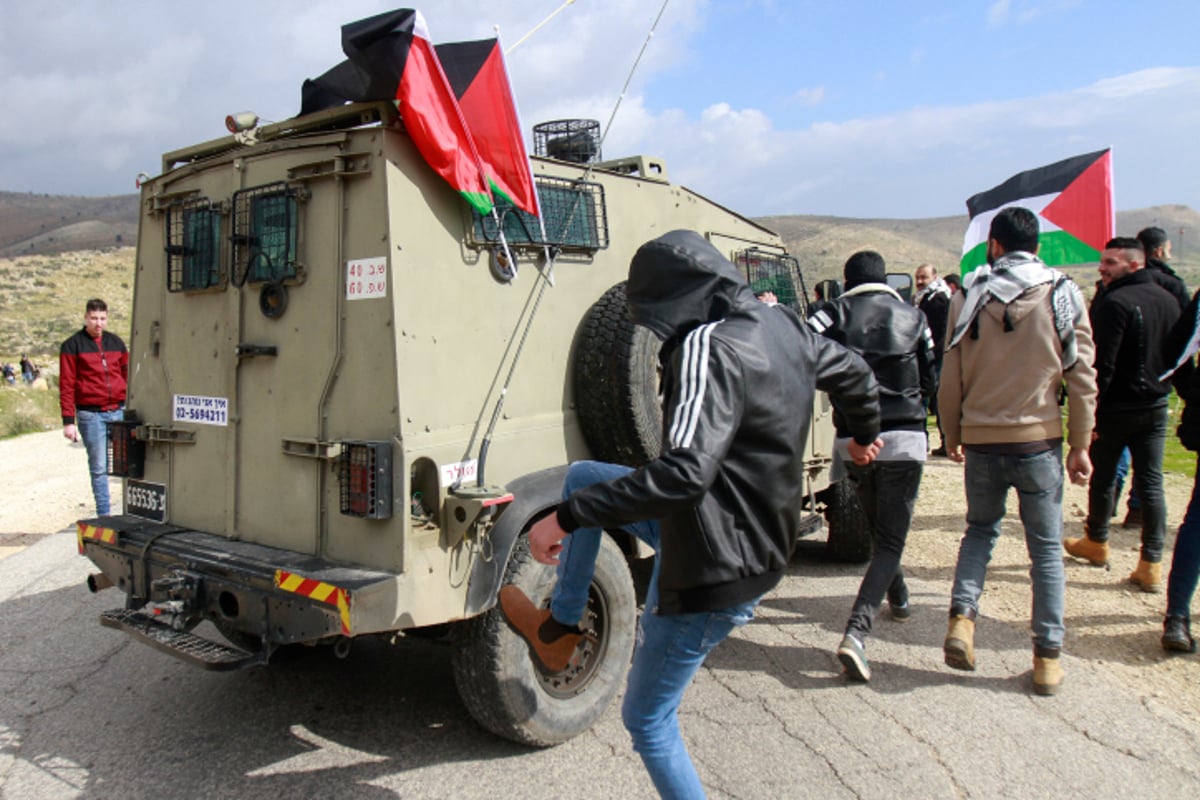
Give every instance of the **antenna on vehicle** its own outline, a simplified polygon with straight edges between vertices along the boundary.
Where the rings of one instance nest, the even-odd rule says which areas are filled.
[[[522,354],[526,340],[548,285],[553,286],[553,272],[556,256],[556,248],[546,250],[547,262],[544,269],[539,271],[540,280],[536,280],[514,328],[514,335],[510,340],[510,347],[517,342],[509,368],[493,409],[492,415],[480,445],[478,461],[477,484],[480,488],[485,485],[485,471],[487,456],[494,430],[500,418],[506,396]],[[600,139],[601,149],[643,56],[667,7],[669,0],[664,0],[631,67]],[[580,194],[576,192],[570,210],[563,220],[563,234],[569,225],[581,200]],[[578,183],[586,182],[594,169],[595,163],[589,163]],[[466,455],[470,454],[480,419],[467,444]],[[575,0],[569,0],[551,15],[552,17]],[[541,28],[550,17],[533,29]],[[516,44],[528,38],[532,31]],[[543,242],[547,238],[543,228]],[[529,309],[529,314],[525,316],[525,309]],[[507,356],[507,350],[500,362]]]

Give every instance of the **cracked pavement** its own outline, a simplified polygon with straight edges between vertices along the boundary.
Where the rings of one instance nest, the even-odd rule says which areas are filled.
[[[485,798],[654,797],[653,789],[619,721],[619,699],[592,730],[555,749],[531,750],[493,737],[475,726],[456,696],[446,645],[415,641],[362,640],[342,662],[325,649],[282,652],[270,666],[228,674],[202,672],[98,625],[98,614],[124,601],[114,589],[92,596],[83,585],[91,564],[76,554],[74,535],[64,531],[0,562],[0,795],[6,798],[223,797]],[[977,632],[977,672],[955,672],[941,662],[946,586],[920,578],[910,580],[914,618],[902,625],[881,615],[867,649],[875,676],[868,685],[848,685],[833,655],[861,570],[807,560],[802,556],[782,584],[765,599],[755,620],[715,650],[685,698],[681,718],[685,736],[711,798],[830,798],[1172,797],[1193,796],[1200,785],[1200,708],[1176,708],[1171,698],[1123,681],[1102,662],[1065,655],[1066,681],[1057,698],[1030,695],[1031,646],[1024,629],[983,616]]]

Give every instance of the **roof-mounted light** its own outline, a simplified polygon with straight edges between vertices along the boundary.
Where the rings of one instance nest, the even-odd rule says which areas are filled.
[[[258,125],[259,119],[256,113],[245,111],[228,115],[225,119],[225,124],[230,133],[236,134],[252,130]]]

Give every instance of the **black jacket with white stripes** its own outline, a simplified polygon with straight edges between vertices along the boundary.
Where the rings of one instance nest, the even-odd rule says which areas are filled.
[[[837,300],[810,316],[808,323],[815,331],[844,345],[863,356],[872,369],[879,384],[882,431],[901,430],[926,431],[925,401],[936,389],[934,337],[923,312],[907,304],[888,285],[871,283],[858,286],[841,295]],[[839,436],[850,436],[850,428],[835,399],[835,423]]]
[[[758,598],[781,579],[797,536],[804,483],[805,450],[815,391],[819,389],[837,397],[851,431],[862,445],[872,442],[879,432],[879,406],[875,381],[867,364],[853,352],[814,333],[788,308],[760,303],[737,270],[701,234],[676,230],[642,246],[632,260],[627,290],[632,320],[661,336],[663,344],[664,442],[661,457],[621,478],[581,489],[558,507],[558,521],[567,532],[580,527],[613,527],[654,518],[661,524],[658,614],[676,614],[719,610]]]

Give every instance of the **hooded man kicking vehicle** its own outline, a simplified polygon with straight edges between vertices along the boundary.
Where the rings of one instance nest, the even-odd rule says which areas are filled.
[[[632,260],[627,288],[631,319],[662,338],[664,444],[662,456],[638,469],[592,461],[572,463],[564,483],[564,502],[529,530],[530,550],[539,562],[558,566],[549,609],[538,608],[517,586],[503,586],[499,600],[506,618],[529,644],[536,659],[552,672],[566,668],[583,636],[579,628],[604,528],[626,530],[657,550],[623,705],[623,720],[659,793],[665,797],[704,797],[704,791],[680,734],[676,712],[684,692],[709,652],[734,629],[748,623],[760,598],[781,580],[797,536],[804,479],[804,449],[816,389],[831,394],[854,437],[849,452],[856,463],[869,464],[878,453],[880,413],[875,379],[865,361],[841,345],[813,334],[789,308],[760,303],[738,270],[699,233],[675,230],[642,246]]]

